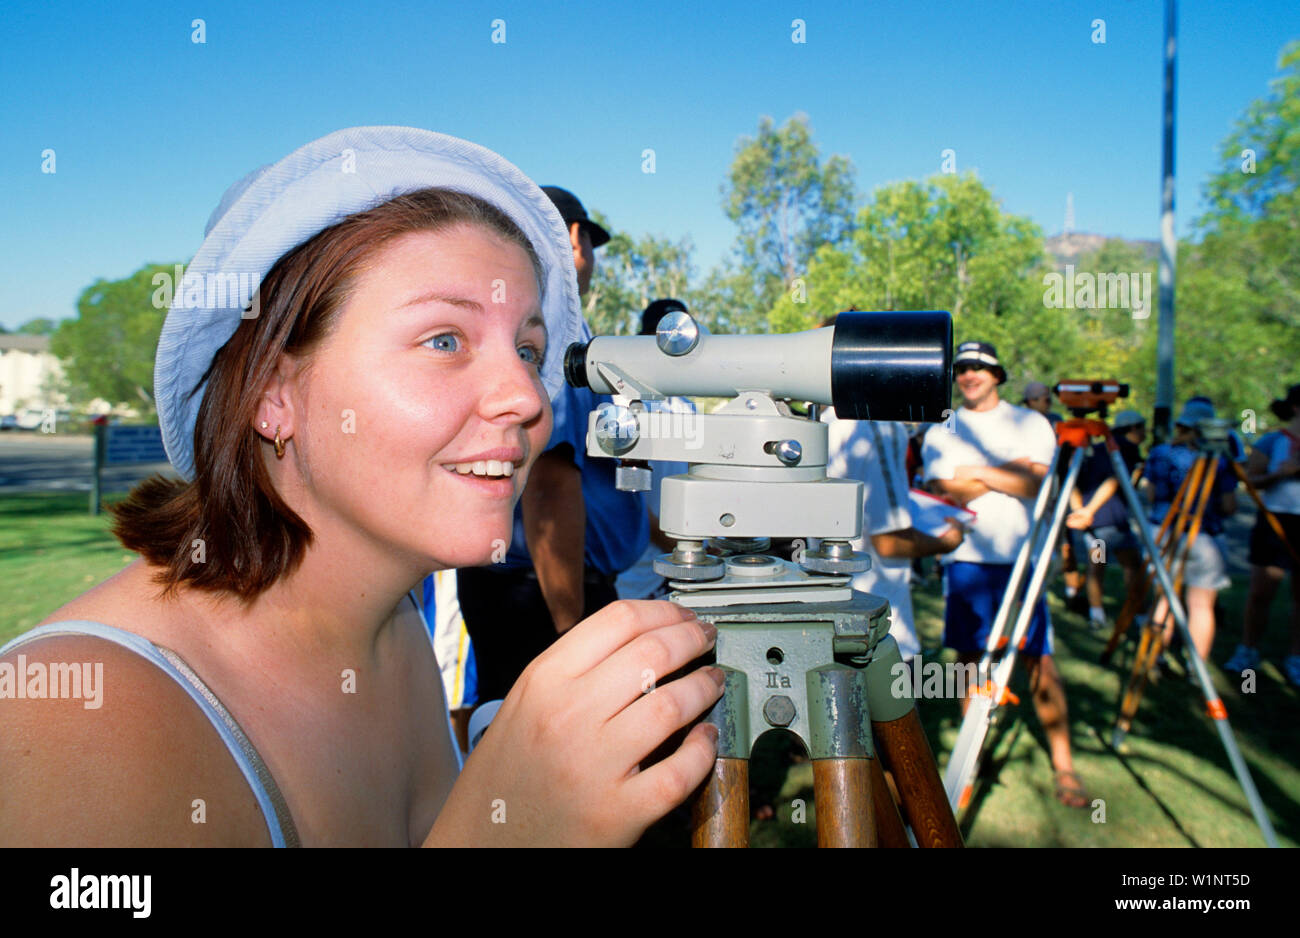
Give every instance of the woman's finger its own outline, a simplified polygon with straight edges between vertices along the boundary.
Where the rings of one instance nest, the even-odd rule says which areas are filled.
[[[707,712],[722,696],[724,680],[723,672],[715,667],[704,667],[645,693],[608,722],[602,732],[605,747],[616,764],[625,764],[630,768],[640,763],[675,732]]]
[[[582,692],[602,701],[605,716],[610,719],[645,694],[652,692],[672,674],[708,652],[716,641],[716,627],[698,620],[688,619],[640,635],[620,648],[581,677],[578,682]]]
[[[581,622],[558,639],[539,660],[546,659],[548,668],[555,667],[560,678],[574,678],[585,674],[624,646],[646,633],[682,622],[696,620],[694,612],[676,604],[660,600],[620,600],[607,606]]]
[[[717,757],[717,729],[710,724],[702,723],[692,729],[678,749],[667,758],[632,777],[626,784],[625,791],[641,825],[648,826],[688,798],[711,773]]]

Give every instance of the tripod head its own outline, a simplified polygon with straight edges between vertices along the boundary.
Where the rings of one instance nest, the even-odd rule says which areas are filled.
[[[1130,386],[1111,379],[1094,380],[1090,379],[1075,379],[1058,382],[1052,390],[1075,418],[1084,418],[1090,413],[1097,412],[1101,418],[1105,418],[1109,405],[1121,398],[1128,398],[1130,390]]]
[[[1234,425],[1233,421],[1222,418],[1203,418],[1195,424],[1195,445],[1199,452],[1214,454],[1234,461],[1238,458],[1231,430]]]
[[[849,598],[848,575],[867,569],[870,561],[848,543],[861,534],[863,483],[826,477],[828,427],[791,411],[790,400],[832,405],[843,418],[938,422],[950,404],[952,328],[948,312],[848,312],[839,314],[833,327],[780,335],[710,335],[688,312],[673,311],[661,319],[655,336],[600,337],[568,347],[564,370],[570,384],[613,396],[613,400],[588,416],[587,453],[621,460],[616,482],[623,490],[649,490],[652,480],[646,460],[687,461],[690,471],[662,481],[660,527],[678,546],[655,562],[655,569],[691,594],[676,601],[703,606],[743,602],[845,601]],[[802,553],[797,566],[760,554],[767,538],[822,538],[820,547]],[[672,395],[726,397],[730,400],[711,414],[666,414],[663,403]],[[721,538],[725,558],[708,552],[704,541]]]

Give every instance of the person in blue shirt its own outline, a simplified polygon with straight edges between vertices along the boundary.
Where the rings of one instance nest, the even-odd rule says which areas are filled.
[[[478,704],[502,698],[531,661],[568,629],[618,598],[615,583],[617,575],[634,564],[650,540],[646,501],[641,493],[619,492],[615,486],[616,459],[587,456],[585,440],[589,414],[611,397],[567,386],[553,402],[554,428],[546,449],[539,457],[515,511],[512,542],[494,565],[457,571],[459,606],[474,647]],[[596,266],[594,249],[610,240],[608,232],[590,219],[578,198],[563,188],[542,187],[569,227],[580,294],[586,294]]]
[[[1261,660],[1260,644],[1268,622],[1270,605],[1289,571],[1292,602],[1289,651],[1282,663],[1286,679],[1294,686],[1300,687],[1300,581],[1290,551],[1300,549],[1300,383],[1289,388],[1285,398],[1272,401],[1270,408],[1282,423],[1280,428],[1264,434],[1253,445],[1246,468],[1247,477],[1258,490],[1263,503],[1281,525],[1285,541],[1278,537],[1263,512],[1259,513],[1250,537],[1249,559],[1252,569],[1250,587],[1243,618],[1243,636],[1232,656],[1224,665],[1225,672],[1238,673],[1259,668]]]
[[[1213,490],[1203,515],[1199,533],[1187,557],[1184,580],[1188,624],[1197,653],[1205,659],[1213,642],[1215,627],[1214,606],[1218,591],[1231,585],[1227,572],[1223,519],[1236,511],[1235,492],[1237,481],[1227,458],[1218,459]],[[1186,403],[1175,423],[1175,433],[1171,442],[1155,446],[1149,451],[1145,472],[1150,487],[1152,506],[1148,521],[1158,530],[1181,485],[1199,456],[1197,426],[1204,420],[1215,419],[1215,408],[1205,398],[1193,398]],[[1162,597],[1156,608],[1154,622],[1165,621],[1167,605]],[[1169,617],[1165,629],[1165,646],[1172,640],[1174,620]],[[1176,576],[1177,567],[1169,571]]]
[[[1140,580],[1141,560],[1138,541],[1129,524],[1129,517],[1105,444],[1097,443],[1082,463],[1075,490],[1071,494],[1071,513],[1066,520],[1079,562],[1086,566],[1086,592],[1089,604],[1089,626],[1095,630],[1106,627],[1106,618],[1103,603],[1103,580],[1107,563],[1118,561],[1122,566],[1127,602],[1135,602],[1137,598],[1133,595]],[[1122,458],[1130,474],[1142,463],[1138,445],[1145,432],[1145,421],[1137,411],[1126,410],[1116,416],[1113,429]]]

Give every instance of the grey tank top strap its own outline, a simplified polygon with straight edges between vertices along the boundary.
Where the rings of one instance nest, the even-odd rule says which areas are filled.
[[[35,628],[0,647],[0,655],[37,639],[62,634],[83,634],[105,639],[135,652],[155,664],[186,690],[215,728],[243,773],[260,805],[274,847],[300,847],[299,836],[284,798],[262,758],[237,722],[216,696],[179,655],[169,649],[154,644],[141,636],[113,626],[86,620],[73,620]]]

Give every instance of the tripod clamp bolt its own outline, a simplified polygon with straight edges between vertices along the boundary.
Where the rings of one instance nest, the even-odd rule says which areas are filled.
[[[802,458],[802,445],[796,440],[780,440],[767,442],[763,447],[764,451],[771,455],[775,455],[782,464],[788,467],[798,466]]]
[[[788,696],[774,695],[767,699],[763,708],[764,719],[773,727],[788,727],[794,720],[796,713],[794,703]]]

